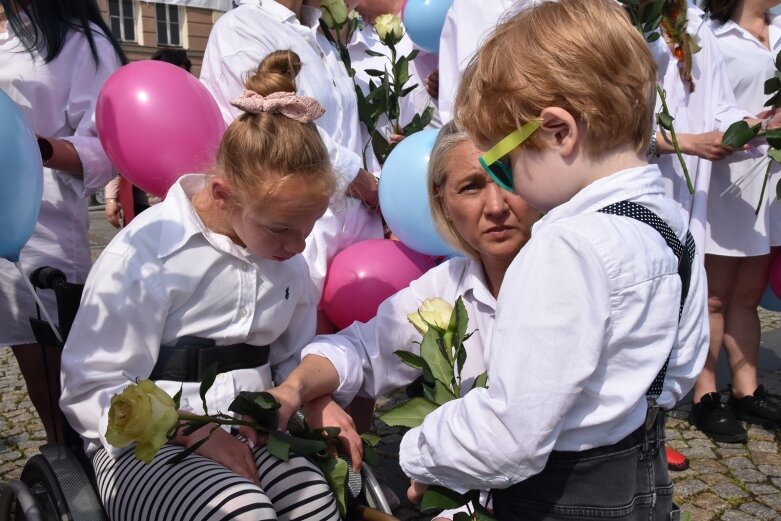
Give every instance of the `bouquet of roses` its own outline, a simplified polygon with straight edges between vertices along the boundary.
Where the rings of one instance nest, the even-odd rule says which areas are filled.
[[[267,448],[272,455],[286,462],[292,452],[309,458],[320,468],[335,496],[341,515],[346,513],[346,490],[348,474],[348,463],[343,458],[333,457],[329,449],[337,444],[338,428],[310,429],[304,420],[294,417],[287,426],[287,433],[278,429],[277,409],[281,406],[269,392],[240,392],[227,409],[236,415],[230,415],[220,412],[209,414],[205,398],[217,375],[216,363],[206,371],[199,390],[205,414],[195,414],[179,410],[180,390],[173,398],[148,378],[129,385],[111,399],[106,439],[113,447],[124,448],[135,442],[134,454],[136,458],[147,463],[151,462],[158,450],[180,431],[186,436],[211,424],[210,434],[167,461],[171,464],[177,463],[193,453],[208,440],[212,432],[221,425],[250,427],[268,436]]]
[[[421,424],[426,415],[449,401],[457,399],[461,394],[462,379],[461,374],[467,356],[464,343],[473,333],[467,333],[468,315],[460,296],[454,306],[440,298],[426,299],[418,310],[408,315],[408,319],[423,336],[420,346],[420,356],[403,350],[394,352],[404,363],[423,372],[423,396],[413,398],[397,405],[379,417],[387,425],[414,428]],[[440,486],[429,486],[422,499],[420,509],[422,513],[429,513],[466,506],[467,512],[455,513],[454,521],[489,521],[494,519],[492,515],[479,501],[480,491],[471,491],[465,494],[459,494]],[[471,389],[487,386],[488,373],[484,372],[475,379]]]

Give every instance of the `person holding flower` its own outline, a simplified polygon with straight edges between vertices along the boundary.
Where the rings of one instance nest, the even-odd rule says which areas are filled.
[[[100,496],[110,520],[235,520],[284,519],[339,520],[337,506],[324,477],[309,460],[295,456],[284,462],[272,457],[264,444],[249,445],[225,430],[209,426],[193,431],[166,432],[177,423],[170,399],[180,391],[179,408],[183,413],[225,412],[239,391],[259,391],[282,379],[297,363],[300,350],[315,334],[316,310],[306,264],[301,256],[307,235],[326,209],[337,184],[326,149],[313,122],[325,111],[315,99],[296,95],[296,77],[303,64],[294,52],[282,51],[271,53],[247,79],[246,90],[231,101],[243,113],[227,129],[218,150],[217,165],[212,173],[185,175],[172,187],[164,201],[139,215],[111,241],[95,264],[86,283],[81,304],[62,355],[62,411],[83,439],[95,473]],[[214,361],[220,374],[203,398],[199,395],[200,381]],[[196,451],[174,466],[165,462],[188,448]],[[131,438],[141,442],[135,451],[118,450]]]
[[[448,322],[452,304],[461,295],[469,318],[469,330],[475,332],[465,343],[468,355],[462,374],[462,389],[469,389],[476,377],[484,372],[488,358],[488,347],[496,309],[496,302],[507,268],[530,237],[532,226],[541,216],[520,197],[504,190],[489,178],[478,162],[480,152],[470,139],[451,122],[442,128],[432,151],[428,180],[431,211],[441,231],[451,244],[465,254],[442,263],[381,304],[375,317],[365,323],[357,322],[336,334],[320,336],[304,349],[302,362],[281,385],[269,391],[281,401],[280,418],[282,422],[303,403],[310,421],[316,425],[336,425],[342,428],[341,439],[355,462],[361,458],[361,443],[350,420],[336,404],[348,404],[357,395],[375,398],[391,391],[408,385],[420,376],[420,372],[404,364],[393,351],[399,350],[419,354],[420,333],[407,317],[416,322],[420,303],[433,298],[438,302],[446,301],[449,305],[441,312],[436,305],[424,311],[424,316],[433,323]]]
[[[290,49],[301,58],[302,67],[297,83],[298,94],[315,98],[325,109],[325,114],[316,122],[337,176],[339,197],[335,198],[324,216],[319,220],[307,242],[304,256],[308,264],[318,300],[329,261],[341,250],[358,241],[383,237],[382,221],[376,210],[378,198],[376,177],[362,167],[363,143],[354,86],[335,50],[320,30],[321,11],[298,0],[237,0],[237,6],[220,17],[211,30],[204,57],[200,80],[213,96],[227,123],[241,115],[241,111],[231,105],[230,100],[243,90],[243,77],[269,54],[279,49]],[[348,8],[338,9],[330,5],[342,0],[328,4],[327,16],[346,17]],[[342,192],[353,197],[341,197]]]

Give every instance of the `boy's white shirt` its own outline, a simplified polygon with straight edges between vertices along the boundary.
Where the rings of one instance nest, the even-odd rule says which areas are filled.
[[[122,452],[106,443],[105,436],[110,398],[138,378],[148,378],[157,360],[161,345],[172,345],[181,337],[191,335],[215,340],[217,345],[244,343],[257,346],[270,345],[270,363],[253,369],[242,369],[220,374],[206,397],[209,410],[227,412],[228,406],[240,390],[259,391],[272,386],[272,369],[277,382],[282,380],[298,363],[300,349],[315,336],[316,314],[306,265],[301,255],[282,262],[263,259],[236,245],[226,236],[207,230],[188,199],[205,184],[205,175],[186,175],[173,186],[164,201],[140,214],[110,242],[93,267],[87,280],[80,307],[62,356],[62,394],[60,405],[69,422],[84,439],[90,452],[103,445],[112,454]],[[197,413],[203,413],[198,383],[184,383],[180,409]],[[180,382],[159,381],[158,385],[172,396],[180,390]]]
[[[488,362],[489,389],[477,389],[458,400],[447,403],[428,415],[422,425],[408,432],[401,442],[400,464],[407,475],[422,482],[441,484],[457,491],[487,488],[503,488],[541,472],[552,450],[579,451],[615,443],[639,427],[645,420],[647,390],[673,347],[660,404],[668,409],[690,389],[703,365],[708,346],[707,287],[700,254],[695,262],[683,316],[679,326],[678,315],[681,285],[676,258],[657,230],[630,218],[596,213],[600,208],[626,199],[645,206],[662,218],[682,240],[688,227],[679,205],[665,196],[661,174],[655,165],[621,171],[592,183],[564,204],[552,210],[533,227],[532,237],[509,268],[500,291]]]
[[[448,261],[430,270],[381,304],[375,317],[365,323],[356,322],[336,334],[317,336],[302,352],[302,357],[311,354],[326,357],[333,364],[340,376],[340,384],[332,397],[345,406],[358,394],[375,398],[408,385],[420,376],[420,371],[405,365],[393,351],[401,350],[419,354],[421,336],[407,319],[407,315],[416,311],[424,299],[439,297],[452,304],[461,295],[469,318],[468,331],[475,331],[465,344],[468,355],[462,374],[464,391],[469,390],[475,377],[485,371],[490,334],[494,321],[496,302],[488,288],[481,264],[469,258],[459,257]]]

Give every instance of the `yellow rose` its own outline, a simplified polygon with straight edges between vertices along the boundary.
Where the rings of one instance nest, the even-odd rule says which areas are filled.
[[[328,28],[333,29],[338,29],[342,27],[348,18],[348,10],[344,0],[322,0],[320,6],[322,19]]]
[[[131,442],[136,442],[135,455],[139,460],[149,463],[157,452],[167,441],[167,433],[178,423],[179,418],[174,401],[167,393],[158,387],[150,380],[142,380],[135,384],[131,384],[120,394],[116,394],[112,397],[109,412],[109,422],[105,437],[111,445],[119,448],[128,446]]]
[[[381,41],[386,45],[394,45],[398,43],[403,36],[403,30],[400,19],[397,15],[391,14],[384,14],[376,17],[374,26]]]
[[[415,312],[408,314],[407,318],[412,325],[423,335],[425,335],[430,324],[443,329],[447,329],[449,325],[451,316],[453,312],[453,306],[439,297],[424,300],[419,309]]]

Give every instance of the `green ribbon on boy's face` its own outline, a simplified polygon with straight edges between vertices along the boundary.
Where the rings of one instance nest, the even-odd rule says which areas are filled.
[[[520,146],[540,128],[541,124],[540,120],[533,120],[526,123],[520,128],[514,131],[504,138],[479,158],[479,162],[488,175],[503,189],[514,192],[514,185],[512,171],[509,158],[509,154],[515,149]]]

